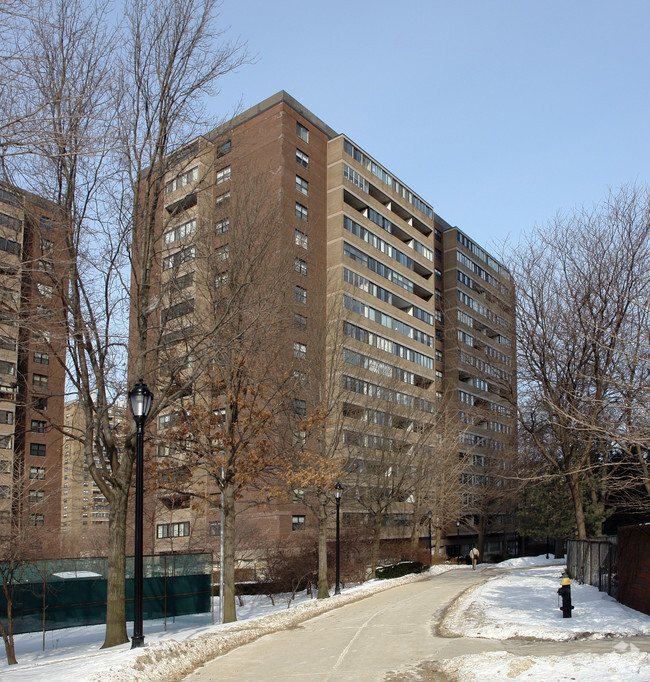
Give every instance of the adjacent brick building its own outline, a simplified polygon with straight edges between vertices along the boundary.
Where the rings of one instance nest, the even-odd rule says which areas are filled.
[[[6,539],[9,528],[29,530],[29,546],[39,557],[58,553],[60,522],[61,445],[64,404],[64,369],[66,341],[63,309],[58,294],[65,285],[65,261],[62,257],[63,227],[54,205],[32,194],[7,185],[0,185],[0,526]]]

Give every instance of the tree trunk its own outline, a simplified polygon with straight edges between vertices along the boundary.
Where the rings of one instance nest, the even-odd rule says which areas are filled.
[[[379,560],[379,556],[381,535],[381,520],[373,522],[371,546],[370,569],[371,567],[370,577],[374,579]]]
[[[122,644],[128,641],[126,626],[125,595],[126,551],[126,521],[128,498],[126,492],[128,488],[124,491],[114,488],[112,497],[109,521],[108,552],[107,595],[106,629],[104,642],[101,648],[106,648]]]
[[[220,597],[223,601],[223,623],[236,622],[235,577],[235,496],[233,482],[225,481],[223,491],[223,519],[224,549],[223,564],[221,568],[223,575],[223,593]]]
[[[479,555],[484,562],[485,550],[485,541],[487,521],[486,518],[486,514],[482,513],[479,516],[477,547],[479,551]]]
[[[4,592],[5,592],[7,616],[7,625],[6,630],[0,621],[0,633],[2,636],[4,643],[8,665],[18,664],[15,655],[15,646],[13,634],[13,624],[12,603],[7,589],[5,587]]]
[[[319,499],[318,518],[318,590],[317,599],[323,599],[329,597],[328,571],[327,558],[327,524],[328,518],[326,500],[325,496],[321,494]]]
[[[586,524],[580,484],[577,474],[568,474],[566,478],[570,491],[573,502],[577,533],[577,538],[581,540],[587,540]]]

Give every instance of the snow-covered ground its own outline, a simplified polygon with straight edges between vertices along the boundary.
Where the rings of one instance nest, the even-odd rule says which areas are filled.
[[[556,593],[563,571],[563,560],[546,559],[542,557],[513,559],[500,563],[497,568],[510,569],[521,568],[490,580],[456,602],[445,620],[445,628],[449,634],[502,640],[522,637],[550,641],[564,641],[574,639],[613,639],[610,652],[602,654],[576,654],[568,656],[514,656],[504,652],[495,652],[472,656],[462,656],[443,662],[442,670],[464,682],[506,680],[544,681],[577,680],[581,682],[619,681],[650,682],[650,656],[631,644],[615,640],[619,637],[650,634],[650,617],[620,604],[593,586],[571,583],[573,610],[572,618],[563,618]]]
[[[0,679],[5,680],[68,682],[72,677],[78,682],[177,679],[203,661],[259,636],[260,632],[270,632],[291,626],[331,608],[332,600],[313,600],[303,594],[287,608],[287,599],[277,599],[273,606],[267,597],[245,597],[245,605],[238,608],[238,623],[213,626],[210,614],[178,618],[173,622],[151,621],[145,621],[145,649],[131,650],[128,644],[106,650],[99,650],[104,634],[104,626],[95,626],[46,632],[44,652],[41,632],[16,636],[17,665],[8,667],[5,660],[0,665]],[[493,578],[456,602],[445,618],[444,627],[454,634],[472,637],[503,639],[523,637],[560,641],[575,638],[600,638],[650,634],[650,617],[621,605],[592,586],[572,584],[572,595],[575,608],[572,619],[563,619],[556,601],[563,562],[543,557],[516,559],[497,565],[503,569],[515,569]],[[611,653],[564,656],[516,657],[504,652],[454,658],[442,663],[443,669],[464,682],[502,679],[517,680],[557,680],[650,682],[650,662],[647,654],[624,642],[613,640]],[[372,581],[361,586],[344,590],[336,603],[353,601],[393,585],[420,579],[417,575],[388,581]],[[452,569],[471,570],[467,567],[436,566],[432,574]],[[252,631],[252,620],[258,627]]]

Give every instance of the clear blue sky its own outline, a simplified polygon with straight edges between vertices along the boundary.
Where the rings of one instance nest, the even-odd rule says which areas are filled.
[[[215,112],[226,116],[241,98],[244,109],[283,89],[335,129],[351,138],[432,205],[442,217],[491,250],[498,251],[497,244],[576,206],[590,206],[602,200],[608,191],[630,182],[644,184],[650,182],[650,0],[439,0],[369,1],[223,0],[221,22],[230,27],[230,35],[246,41],[259,62],[223,79],[221,94],[214,101]]]

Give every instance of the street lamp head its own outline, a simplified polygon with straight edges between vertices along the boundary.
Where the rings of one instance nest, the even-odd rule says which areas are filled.
[[[343,490],[343,486],[338,481],[334,487],[334,494],[336,499],[340,501],[342,494]]]
[[[457,520],[456,523],[457,528],[461,527],[460,526],[460,520]]]
[[[427,515],[429,520],[433,519],[432,518],[432,511],[428,511]]]
[[[141,378],[138,383],[133,387],[129,393],[129,399],[133,415],[136,421],[145,420],[150,412],[153,398],[153,394],[149,388],[148,388]]]

